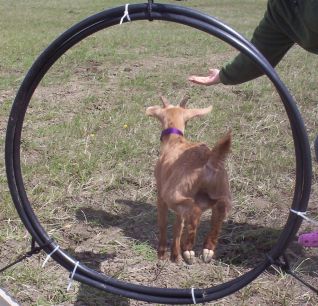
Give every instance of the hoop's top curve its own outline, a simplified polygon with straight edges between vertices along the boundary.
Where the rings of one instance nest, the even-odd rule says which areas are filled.
[[[80,22],[69,29],[49,45],[33,64],[22,83],[13,104],[8,123],[7,130],[5,154],[7,177],[12,198],[21,219],[32,236],[41,247],[50,242],[50,238],[41,225],[34,212],[28,199],[24,186],[20,162],[20,144],[24,118],[29,103],[34,91],[43,77],[58,58],[62,56],[66,51],[85,38],[98,31],[115,25],[119,23],[125,11],[125,6],[120,6],[94,15]],[[217,19],[189,8],[167,4],[151,4],[151,19],[174,22],[195,28],[217,37],[241,51],[255,61],[273,83],[282,100],[291,125],[294,141],[296,160],[296,183],[292,205],[293,210],[306,211],[309,197],[311,181],[311,163],[309,143],[304,125],[299,112],[293,99],[273,68],[254,46],[236,32]],[[48,253],[53,253],[52,258],[69,271],[74,271],[75,265],[74,279],[103,290],[130,298],[156,303],[175,304],[183,304],[202,303],[218,299],[239,290],[254,279],[279,257],[297,232],[301,223],[301,218],[294,214],[290,214],[278,241],[261,264],[243,275],[226,283],[205,289],[167,289],[150,287],[132,284],[117,280],[92,270],[75,260],[53,242],[43,248]],[[149,5],[146,3],[129,5],[129,16],[132,21],[149,20]]]

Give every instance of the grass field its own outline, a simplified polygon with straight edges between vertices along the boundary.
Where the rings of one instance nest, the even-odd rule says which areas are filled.
[[[22,140],[22,166],[26,189],[34,210],[49,235],[78,260],[108,275],[134,283],[163,287],[197,288],[210,287],[242,275],[263,260],[265,254],[275,243],[286,221],[291,203],[295,179],[294,149],[289,123],[279,98],[268,79],[263,77],[242,85],[230,86],[201,87],[189,84],[186,77],[191,74],[205,74],[209,67],[220,67],[235,55],[236,51],[218,39],[184,26],[156,21],[128,23],[96,33],[69,50],[52,68],[36,90],[27,113]],[[186,129],[186,138],[207,143],[211,146],[230,128],[233,132],[233,147],[227,166],[230,177],[234,203],[230,216],[224,225],[215,257],[211,264],[203,264],[199,258],[192,266],[156,261],[157,236],[155,195],[156,191],[153,170],[159,151],[160,125],[145,115],[146,107],[160,103],[161,93],[176,104],[186,95],[190,96],[189,105],[195,107],[214,106],[212,113],[203,119],[191,122]],[[73,24],[92,14],[124,3],[114,1],[6,1],[0,0],[1,55],[0,60],[0,244],[0,268],[29,248],[30,238],[16,212],[7,187],[4,165],[4,144],[7,119],[16,92],[28,69],[36,58],[51,41]],[[75,282],[70,292],[66,292],[69,273],[51,260],[44,268],[40,268],[47,254],[40,253],[0,275],[0,285],[23,305],[144,305],[144,303],[108,294]],[[303,117],[312,144],[318,131],[317,121],[318,103],[318,57],[294,46],[276,69],[295,98]],[[270,269],[237,293],[207,305],[318,305],[318,298],[293,278],[276,269]],[[180,2],[170,1],[166,2],[192,7],[218,17],[248,38],[262,16],[266,7],[266,0],[189,0]],[[293,269],[317,288],[317,251],[300,248],[295,239],[287,251]],[[318,216],[317,204],[318,200],[317,165],[313,164],[313,186],[309,209],[312,217]],[[204,215],[201,224],[196,249],[198,255],[204,234],[208,229],[209,215]],[[300,232],[315,230],[312,225],[304,222]],[[173,218],[171,213],[169,226],[170,232]]]

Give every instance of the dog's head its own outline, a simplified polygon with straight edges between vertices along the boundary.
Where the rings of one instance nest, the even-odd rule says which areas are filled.
[[[152,106],[147,108],[146,113],[147,115],[152,116],[158,119],[161,123],[163,129],[176,128],[183,132],[184,132],[185,126],[187,121],[193,118],[203,116],[207,114],[212,111],[212,106],[206,108],[198,109],[190,109],[186,108],[186,103],[189,98],[184,98],[177,107],[169,103],[169,102],[165,97],[161,97],[162,102],[164,106]]]

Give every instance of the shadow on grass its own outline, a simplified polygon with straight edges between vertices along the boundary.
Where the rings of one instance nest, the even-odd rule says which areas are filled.
[[[129,299],[109,293],[100,290],[84,284],[81,284],[77,295],[77,299],[74,305],[77,306],[97,305],[114,306],[126,306],[130,305]],[[73,250],[68,250],[69,254],[76,256],[79,261],[95,271],[100,271],[101,265],[102,262],[108,259],[114,258],[116,254],[95,254],[91,252],[84,252],[78,253]]]
[[[224,223],[215,255],[215,259],[227,264],[248,268],[253,268],[264,261],[265,255],[275,244],[282,230],[246,223],[237,223],[230,220]],[[132,238],[142,243],[146,242],[156,250],[157,244],[156,208],[148,203],[118,199],[115,203],[125,206],[121,214],[117,215],[90,207],[82,207],[77,210],[76,216],[78,220],[85,222],[91,226],[95,227],[108,228],[114,226],[121,228],[123,232],[124,236]],[[96,290],[82,284],[79,292],[77,306],[87,304],[81,304],[88,295],[90,298],[86,300],[91,302],[92,295],[98,299],[103,299],[101,304],[96,303],[95,305],[129,305],[128,299],[122,298]],[[100,270],[100,263],[106,260],[105,256],[93,254],[89,252],[74,254],[79,260],[98,271]],[[195,249],[196,254],[200,254],[202,242],[210,227],[210,220],[203,220],[200,225]],[[296,243],[292,243],[290,248],[292,253],[295,258],[304,256],[302,248]],[[168,224],[168,238],[170,242],[172,238],[172,227],[174,215],[170,212]],[[115,254],[111,254],[110,257],[115,257]]]
[[[275,229],[247,223],[237,223],[230,220],[224,223],[216,252],[215,258],[227,264],[249,267],[255,267],[255,265],[263,261],[265,253],[268,252],[275,243],[281,231],[280,229]],[[120,216],[100,210],[89,207],[82,207],[77,210],[76,216],[78,220],[87,222],[90,226],[102,227],[106,228],[114,226],[121,228],[124,235],[140,242],[146,242],[156,250],[157,244],[157,239],[156,208],[148,203],[118,199],[116,203],[126,207]],[[205,220],[200,223],[195,251],[199,254],[204,237],[209,230],[210,224],[210,220]],[[174,213],[169,213],[168,224],[168,239],[171,243],[172,235],[172,226],[174,217]]]
[[[156,210],[152,205],[145,203],[122,200],[118,200],[117,203],[124,206],[120,216],[99,209],[95,209],[91,207],[80,207],[76,212],[76,218],[79,220],[84,222],[92,227],[96,227],[107,228],[115,226],[122,228],[125,236],[130,237],[142,242],[146,241],[153,247],[155,247],[156,239],[151,233],[156,225]],[[79,306],[90,305],[123,306],[130,305],[129,299],[99,290],[83,284],[81,283],[77,297],[77,300],[74,305]],[[99,271],[101,270],[101,263],[106,260],[115,257],[115,254],[95,254],[92,252],[76,252],[72,249],[67,251],[78,260],[94,270]]]
[[[85,222],[93,227],[98,227],[107,228],[116,226],[122,229],[125,236],[130,237],[141,242],[148,242],[152,247],[156,248],[156,244],[157,242],[155,232],[157,232],[157,228],[156,223],[157,223],[156,208],[150,204],[142,202],[123,200],[116,200],[116,204],[119,204],[122,208],[119,214],[107,212],[103,210],[90,207],[81,207],[76,212],[76,218],[81,221]]]

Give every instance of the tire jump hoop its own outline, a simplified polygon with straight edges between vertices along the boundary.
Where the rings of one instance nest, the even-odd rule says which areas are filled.
[[[291,211],[277,242],[265,256],[263,262],[243,275],[224,283],[209,288],[199,289],[158,288],[124,282],[90,269],[73,258],[60,248],[56,242],[52,241],[41,225],[32,208],[25,190],[20,163],[20,145],[24,119],[27,108],[33,94],[38,85],[53,64],[69,49],[85,38],[98,31],[117,25],[121,22],[144,20],[152,20],[173,22],[191,27],[217,37],[243,53],[254,61],[274,85],[281,99],[290,122],[294,142],[296,162],[296,180],[291,208],[294,211],[305,212],[308,204],[311,184],[311,161],[309,144],[304,124],[295,102],[285,86],[271,65],[252,44],[232,29],[215,18],[190,8],[167,4],[154,3],[150,0],[149,3],[136,4],[121,6],[103,11],[85,19],[73,26],[62,34],[46,48],[34,63],[23,80],[13,104],[8,122],[5,149],[5,157],[8,182],[12,198],[19,215],[25,226],[36,243],[60,265],[71,272],[71,280],[75,280],[105,291],[118,295],[147,302],[166,304],[193,304],[207,302],[221,298],[233,293],[247,285],[278,260],[296,234],[301,224],[302,218]]]

